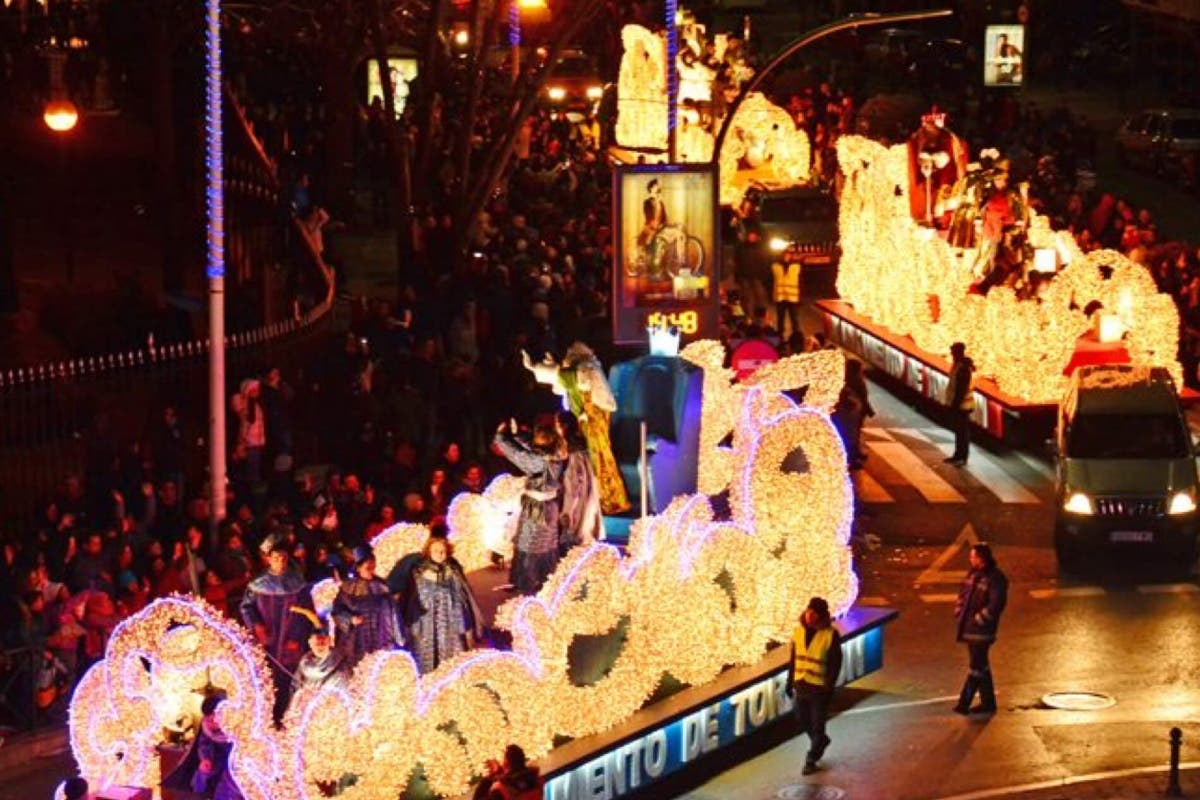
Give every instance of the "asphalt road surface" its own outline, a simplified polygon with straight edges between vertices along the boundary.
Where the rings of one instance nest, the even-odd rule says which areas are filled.
[[[861,503],[855,534],[856,566],[862,582],[860,603],[898,608],[900,618],[886,630],[884,669],[840,692],[830,731],[834,741],[817,776],[800,775],[808,740],[799,736],[719,776],[683,797],[693,800],[794,798],[937,799],[964,792],[1166,762],[1168,728],[1184,727],[1184,760],[1200,756],[1200,725],[1188,723],[1200,710],[1200,585],[1173,565],[1128,562],[1103,565],[1080,577],[1060,578],[1052,549],[1053,493],[1051,464],[1042,454],[974,446],[968,468],[960,469],[941,462],[953,447],[950,433],[874,384],[871,399],[878,413],[866,429],[867,466],[854,478]],[[990,719],[965,719],[950,712],[965,673],[966,651],[954,642],[953,598],[967,566],[967,545],[976,540],[990,541],[1010,581],[1010,598],[993,656],[1000,712]],[[1111,709],[1085,712],[1056,711],[1041,705],[1044,694],[1062,691],[1100,692],[1116,699]]]

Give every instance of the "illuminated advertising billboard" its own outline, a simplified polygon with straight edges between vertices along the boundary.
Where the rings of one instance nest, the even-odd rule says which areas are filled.
[[[683,343],[704,338],[717,338],[719,326],[719,255],[717,174],[709,164],[617,166],[614,175],[614,229],[613,308],[614,342],[620,344],[645,343],[647,326],[678,326]]]
[[[418,76],[418,62],[416,58],[404,57],[388,57],[387,62],[392,82],[395,110],[397,117],[403,112],[409,94],[411,82]],[[367,63],[367,103],[368,107],[377,98],[383,98],[383,93],[378,61],[372,58]]]
[[[985,31],[984,85],[990,87],[1018,87],[1022,85],[1024,73],[1025,25],[989,25]]]

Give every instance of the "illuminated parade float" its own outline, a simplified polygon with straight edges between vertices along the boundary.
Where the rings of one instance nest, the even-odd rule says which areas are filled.
[[[346,681],[296,693],[278,727],[271,721],[275,695],[267,653],[247,631],[198,599],[161,599],[116,628],[105,659],[85,673],[70,708],[71,741],[81,772],[95,786],[155,787],[161,780],[160,750],[196,724],[202,698],[220,694],[219,723],[233,743],[230,772],[247,799],[270,800],[325,797],[396,798],[419,773],[436,794],[458,795],[509,742],[542,759],[548,797],[584,797],[596,781],[607,781],[614,797],[654,783],[718,747],[755,735],[788,716],[786,641],[809,596],[826,596],[846,629],[844,682],[881,666],[883,611],[851,608],[858,590],[848,543],[854,505],[843,446],[828,414],[840,390],[845,365],[834,351],[791,357],[735,383],[720,343],[699,340],[670,360],[701,380],[694,454],[674,462],[667,484],[688,469],[699,490],[661,499],[661,512],[634,521],[626,548],[597,541],[571,549],[536,596],[512,598],[499,607],[492,625],[511,634],[511,649],[469,649],[423,675],[406,650],[367,654]],[[490,570],[492,551],[504,550],[519,511],[524,479],[502,474],[480,495],[462,495],[450,507],[447,527],[456,558],[472,577]],[[430,531],[402,523],[375,540],[379,573],[422,547]],[[608,636],[616,643],[590,683],[576,680],[578,642]],[[613,370],[624,406],[636,400],[641,376],[622,378]],[[682,693],[646,706],[668,677]],[[806,387],[804,404],[794,403],[782,390]],[[329,602],[329,586],[313,590],[318,609]],[[718,515],[712,498],[726,496],[728,510]]]
[[[1008,185],[1008,165],[995,152],[982,152],[978,163],[966,164],[965,145],[946,129],[941,114],[929,114],[907,143],[887,146],[861,136],[843,136],[836,144],[841,171],[839,301],[819,301],[832,340],[923,395],[941,402],[946,387],[949,344],[961,340],[977,366],[973,422],[1000,438],[1023,416],[1047,418],[1065,391],[1070,371],[1083,364],[1116,363],[1166,367],[1180,388],[1182,375],[1177,359],[1179,316],[1171,296],[1159,292],[1148,269],[1114,250],[1082,252],[1070,232],[1052,230],[1047,219],[1031,210],[1026,187]]]

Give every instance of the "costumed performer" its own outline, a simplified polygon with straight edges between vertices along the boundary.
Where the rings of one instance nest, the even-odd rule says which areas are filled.
[[[978,291],[985,294],[991,287],[1004,282],[1018,273],[1023,262],[1028,218],[1028,207],[1020,191],[1009,186],[1009,162],[1003,159],[996,162],[992,172],[991,189],[983,204],[981,239],[974,269],[975,275],[982,279],[977,286]]]
[[[598,486],[586,443],[574,415],[564,412],[556,417],[556,430],[566,444],[568,453],[563,475],[559,543],[560,554],[564,555],[572,548],[579,545],[588,545],[604,536]]]
[[[611,415],[618,407],[598,358],[588,346],[576,341],[568,350],[561,365],[548,361],[534,365],[527,354],[523,352],[523,364],[534,373],[538,382],[551,386],[555,393],[564,397],[564,407],[575,415],[587,444],[587,451],[599,484],[601,509],[603,514],[617,514],[630,509],[630,502],[611,446],[610,431]]]
[[[992,147],[979,152],[979,162],[969,164],[966,172],[954,186],[949,203],[951,214],[946,240],[951,246],[963,248],[974,248],[978,246],[978,235],[982,222],[982,207],[991,192],[995,163],[999,158],[999,152]]]
[[[410,647],[421,674],[431,672],[442,663],[471,648],[483,638],[483,616],[462,568],[452,556],[452,545],[443,537],[432,535],[424,543],[421,561],[411,573],[411,588],[406,594],[405,618],[408,630]]]
[[[191,793],[216,800],[242,800],[243,796],[229,769],[229,759],[233,744],[232,740],[222,729],[216,717],[216,712],[224,698],[220,696],[206,697],[201,706],[202,719],[196,736],[181,762],[162,782],[162,789]]]
[[[290,610],[309,619],[312,625],[312,631],[308,639],[308,651],[302,658],[295,672],[292,688],[293,696],[302,689],[318,689],[326,685],[344,687],[347,680],[350,665],[345,653],[335,648],[328,621],[306,608],[294,606]]]
[[[521,508],[509,578],[516,591],[522,594],[535,594],[558,563],[558,497],[566,456],[564,444],[553,428],[545,425],[536,425],[529,445],[517,437],[515,420],[501,425],[494,438],[494,447],[526,476],[526,484],[521,497]]]
[[[289,609],[294,606],[312,609],[312,601],[304,576],[291,564],[288,545],[283,535],[271,534],[260,548],[267,553],[267,570],[248,583],[240,607],[242,620],[266,651],[276,690],[275,719],[279,720],[288,703],[290,687],[295,670],[303,654],[303,643],[307,640],[310,623],[305,617],[291,613]]]
[[[360,545],[354,549],[354,562],[352,574],[340,586],[332,608],[332,614],[351,665],[357,664],[365,655],[380,650],[400,649],[403,641],[398,622],[395,603],[387,584],[376,575],[376,557],[370,545]]]
[[[943,228],[948,222],[944,217],[943,198],[949,194],[958,180],[966,173],[968,161],[967,147],[959,137],[945,127],[945,115],[935,106],[930,113],[922,116],[921,127],[908,139],[910,213],[915,220],[922,224]]]

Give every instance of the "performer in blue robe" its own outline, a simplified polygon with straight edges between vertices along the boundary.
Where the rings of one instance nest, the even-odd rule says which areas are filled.
[[[452,554],[451,544],[443,538],[432,536],[424,544],[422,561],[411,572],[405,617],[408,627],[410,646],[422,674],[429,672],[445,661],[474,646],[484,636],[482,615],[465,575]]]
[[[215,800],[243,800],[243,796],[234,779],[229,767],[229,760],[233,742],[224,732],[215,718],[215,711],[224,698],[217,696],[209,696],[203,702],[201,708],[203,716],[196,736],[181,762],[162,782],[162,788],[182,792],[189,792]]]
[[[361,544],[354,552],[354,574],[341,584],[333,606],[333,617],[338,627],[338,636],[353,666],[364,656],[377,650],[398,649],[403,645],[394,601],[386,583],[375,575],[376,561],[372,548]]]
[[[522,594],[535,594],[558,563],[559,494],[563,469],[566,459],[566,449],[553,427],[539,425],[535,428],[530,445],[515,437],[515,423],[510,423],[511,427],[507,434],[503,424],[496,434],[493,444],[499,452],[526,475],[526,483],[521,500],[521,508],[510,575],[515,590]]]
[[[276,690],[275,718],[278,722],[287,706],[292,679],[303,654],[311,623],[303,616],[289,612],[292,606],[297,606],[311,610],[313,606],[310,593],[304,578],[290,561],[288,545],[282,536],[273,535],[264,542],[263,548],[268,554],[268,569],[250,582],[245,591],[240,608],[244,623],[267,652]]]

